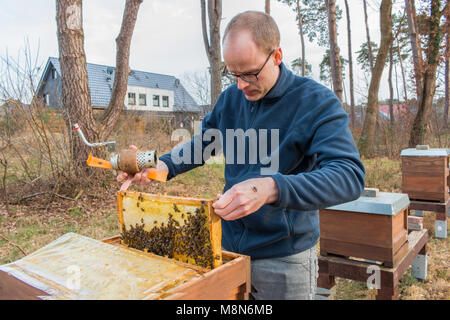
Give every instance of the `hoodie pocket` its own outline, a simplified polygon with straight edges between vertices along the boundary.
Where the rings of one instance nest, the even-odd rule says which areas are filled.
[[[283,211],[283,213],[285,217],[287,225],[289,232],[288,236],[290,237],[291,236],[294,234],[293,225],[291,220],[291,216],[288,209],[284,208]]]
[[[244,225],[245,230],[238,244],[239,250],[240,252],[257,249],[262,247],[267,246],[287,238],[291,236],[293,231],[287,211],[287,209],[281,209],[269,205],[265,205],[260,210],[241,219]]]

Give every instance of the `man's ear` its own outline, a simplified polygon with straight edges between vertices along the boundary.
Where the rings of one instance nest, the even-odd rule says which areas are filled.
[[[279,66],[281,64],[283,57],[282,49],[279,47],[276,49],[275,50],[274,55],[273,55],[275,59],[274,61],[276,66]]]

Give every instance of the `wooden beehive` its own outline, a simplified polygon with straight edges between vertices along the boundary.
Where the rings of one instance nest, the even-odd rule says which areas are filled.
[[[408,195],[402,194],[380,192],[376,189],[364,191],[363,195],[357,200],[327,208],[319,211],[320,217],[320,251],[322,256],[331,254],[354,258],[368,259],[381,262],[384,266],[392,267],[405,255],[408,249],[407,236],[407,221],[409,201]]]
[[[175,259],[184,262],[204,267],[214,268],[222,264],[221,243],[221,220],[214,212],[212,205],[214,200],[157,195],[128,191],[118,193],[118,216],[122,238],[122,243],[130,247]]]
[[[440,203],[447,203],[449,196],[450,177],[449,174],[449,149],[431,149],[426,146],[418,146],[417,148],[413,148],[402,150],[401,154],[402,162],[402,192],[408,194],[411,200],[439,202]]]
[[[212,270],[134,249],[121,244],[121,237],[117,236],[100,241],[73,233],[67,233],[44,247],[12,263],[0,266],[0,299],[87,299],[91,300],[106,299],[158,300],[165,299],[203,300],[212,299],[247,299],[250,291],[250,257],[223,251],[223,264]]]

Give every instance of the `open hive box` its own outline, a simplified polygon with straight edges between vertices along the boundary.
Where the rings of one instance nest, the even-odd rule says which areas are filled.
[[[118,216],[121,229],[121,235],[99,241],[73,233],[66,234],[33,253],[17,261],[0,267],[0,299],[14,299],[14,292],[20,291],[22,300],[27,292],[32,292],[24,298],[56,299],[149,299],[153,300],[168,299],[247,299],[250,288],[250,257],[221,250],[221,235],[220,220],[212,210],[212,201],[202,199],[170,197],[132,192],[118,193]],[[38,293],[30,289],[38,289]]]

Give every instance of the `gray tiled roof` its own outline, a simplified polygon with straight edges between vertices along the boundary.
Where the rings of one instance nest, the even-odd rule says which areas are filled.
[[[168,75],[133,70],[128,78],[128,85],[133,86],[138,86],[150,88],[157,88],[174,91],[174,111],[187,111],[200,112],[201,108],[194,100],[176,77]],[[91,102],[93,107],[107,107],[109,104],[114,78],[114,71],[111,75],[107,73],[107,69],[115,70],[115,68],[109,66],[87,63],[87,69],[89,86],[91,93]],[[49,61],[55,68],[59,75],[61,74],[59,59],[50,56]]]

